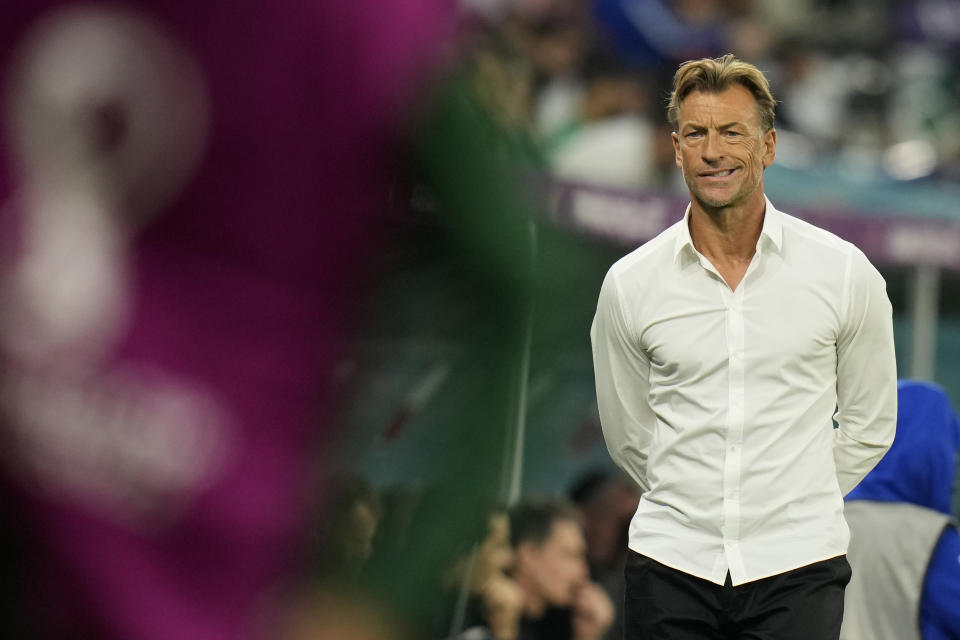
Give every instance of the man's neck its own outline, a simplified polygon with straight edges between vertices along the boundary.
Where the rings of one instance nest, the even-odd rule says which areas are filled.
[[[694,247],[709,260],[731,290],[736,290],[746,273],[756,250],[756,246],[762,229],[765,212],[765,200],[762,189],[758,188],[750,199],[738,206],[712,209],[694,199],[691,204],[691,212],[689,228]]]
[[[763,224],[765,209],[765,200],[762,190],[758,189],[755,196],[748,201],[737,206],[720,208],[710,208],[694,199],[691,204],[691,212],[689,228],[694,247],[702,254],[715,263],[749,263],[754,254]]]

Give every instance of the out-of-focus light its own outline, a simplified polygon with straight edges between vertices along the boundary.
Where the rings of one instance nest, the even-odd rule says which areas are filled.
[[[776,161],[778,165],[794,169],[809,169],[814,165],[817,159],[815,146],[805,135],[778,128]]]
[[[890,89],[893,80],[890,68],[885,64],[875,59],[864,56],[857,56],[850,64],[850,78],[852,86],[860,92],[869,95],[882,95]]]
[[[960,38],[960,7],[952,0],[929,0],[919,3],[916,9],[918,21],[924,34],[933,40],[954,41]]]
[[[928,176],[933,173],[938,163],[937,153],[932,144],[924,140],[909,140],[892,145],[883,153],[883,166],[886,172],[892,177],[899,180],[912,180]]]

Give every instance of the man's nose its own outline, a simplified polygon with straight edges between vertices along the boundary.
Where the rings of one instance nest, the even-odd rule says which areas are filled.
[[[714,132],[710,132],[706,134],[701,150],[704,161],[712,163],[721,159],[723,155],[722,143],[718,134]]]

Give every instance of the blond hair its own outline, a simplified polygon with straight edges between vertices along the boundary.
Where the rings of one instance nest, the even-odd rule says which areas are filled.
[[[761,128],[764,132],[774,128],[774,113],[776,101],[770,91],[769,84],[762,72],[753,65],[742,61],[730,54],[717,58],[706,58],[684,62],[678,69],[674,77],[672,90],[667,107],[667,116],[671,125],[676,129],[678,123],[680,103],[692,92],[697,91],[716,93],[722,92],[734,84],[739,84],[749,90],[756,100]]]

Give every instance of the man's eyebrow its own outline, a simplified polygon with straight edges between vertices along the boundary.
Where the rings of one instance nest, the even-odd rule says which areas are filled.
[[[706,125],[695,123],[685,123],[681,128],[681,130],[705,130],[710,128]],[[737,121],[732,121],[732,122],[721,124],[717,126],[718,131],[737,127],[746,127],[744,123]]]

